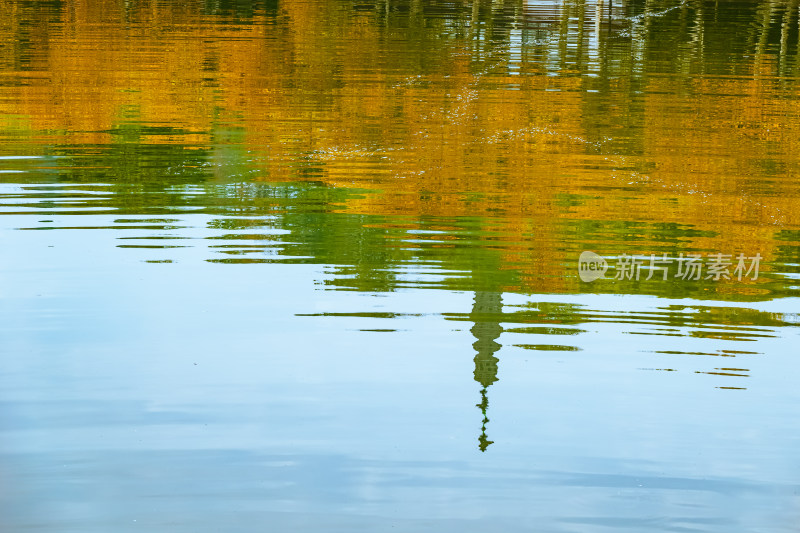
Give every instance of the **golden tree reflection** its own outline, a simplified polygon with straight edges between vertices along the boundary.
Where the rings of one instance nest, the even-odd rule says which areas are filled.
[[[208,152],[217,180],[256,179],[271,182],[314,181],[337,187],[371,189],[375,194],[351,196],[340,209],[357,214],[486,218],[485,229],[498,226],[504,266],[521,272],[519,290],[563,292],[578,290],[576,278],[552,273],[573,261],[582,239],[612,250],[638,237],[621,228],[630,222],[687,230],[661,241],[645,238],[636,251],[647,254],[672,248],[762,254],[767,264],[780,253],[779,230],[800,227],[796,178],[800,156],[800,108],[793,79],[798,73],[797,0],[772,0],[731,12],[731,6],[661,0],[619,2],[480,0],[456,4],[407,0],[279,2],[186,2],[69,0],[47,9],[35,3],[10,0],[2,5],[0,67],[11,81],[0,88],[2,131],[24,133],[41,152],[53,145],[105,146],[121,142],[118,132],[130,125],[146,126],[140,142]],[[604,234],[563,237],[564,227],[610,228]],[[720,49],[736,50],[735,57],[721,62]]]

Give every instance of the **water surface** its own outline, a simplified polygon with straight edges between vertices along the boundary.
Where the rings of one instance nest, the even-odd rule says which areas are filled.
[[[538,532],[667,531],[796,531],[800,511],[796,384],[800,274],[800,77],[797,1],[705,2],[697,0],[425,2],[420,0],[158,1],[9,0],[0,6],[0,375],[0,528],[13,532],[204,531],[533,531]],[[610,265],[604,277],[587,283],[578,274],[583,251],[594,251]],[[679,276],[691,256],[704,270]]]

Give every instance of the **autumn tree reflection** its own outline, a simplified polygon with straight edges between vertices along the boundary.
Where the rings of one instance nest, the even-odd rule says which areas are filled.
[[[507,289],[552,293],[584,290],[571,272],[580,244],[590,242],[602,252],[675,253],[687,250],[759,253],[767,263],[783,254],[782,228],[800,228],[795,175],[800,167],[800,104],[796,94],[798,31],[797,0],[712,4],[698,0],[470,0],[465,2],[386,0],[284,2],[277,0],[189,0],[180,3],[149,0],[8,0],[0,3],[0,69],[8,76],[0,90],[0,127],[4,149],[33,156],[58,151],[61,175],[78,174],[100,180],[105,175],[135,176],[146,189],[196,182],[210,188],[229,182],[300,183],[351,191],[328,208],[352,215],[336,228],[306,230],[283,212],[278,222],[301,238],[347,234],[346,267],[338,283],[346,284],[356,264],[361,288],[393,289],[398,283],[382,273],[427,256],[444,270],[467,272],[464,247],[481,240],[508,274]],[[391,217],[408,217],[401,225],[410,232],[436,230],[435,236],[398,236]],[[419,222],[425,218],[454,220],[432,229]],[[665,293],[669,286],[661,284],[651,292]],[[108,201],[145,201],[117,196]]]

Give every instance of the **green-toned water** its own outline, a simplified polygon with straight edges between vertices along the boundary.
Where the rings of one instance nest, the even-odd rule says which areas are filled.
[[[411,532],[796,531],[800,514],[797,412],[798,294],[800,290],[800,4],[793,0],[756,2],[648,1],[224,1],[8,0],[0,5],[0,528],[8,532],[403,531]]]

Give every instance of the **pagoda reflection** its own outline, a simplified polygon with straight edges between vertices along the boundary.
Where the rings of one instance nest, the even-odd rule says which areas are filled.
[[[477,353],[474,359],[475,365],[474,378],[481,386],[481,402],[475,405],[480,409],[483,416],[478,448],[483,452],[494,442],[487,437],[486,428],[489,421],[488,414],[489,401],[488,396],[488,387],[498,380],[497,376],[499,359],[493,355],[503,346],[495,341],[503,331],[499,321],[502,311],[502,292],[476,292],[470,319],[474,324],[470,331],[477,340],[473,343],[473,347]]]

